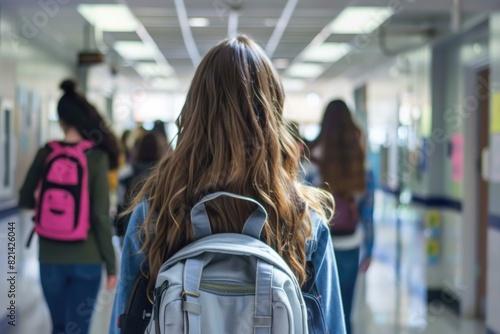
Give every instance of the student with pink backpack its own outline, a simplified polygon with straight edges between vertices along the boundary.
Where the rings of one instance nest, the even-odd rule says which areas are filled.
[[[76,92],[76,83],[66,79],[60,86],[65,92],[58,104],[59,121],[64,133],[64,139],[60,141],[52,141],[39,150],[30,168],[20,192],[19,207],[34,209],[34,231],[39,237],[40,277],[44,295],[51,315],[53,328],[52,333],[88,333],[91,318],[101,279],[103,262],[106,268],[108,289],[113,289],[116,284],[116,271],[115,254],[111,240],[112,234],[109,218],[109,201],[108,170],[117,169],[119,149],[117,140],[94,107],[81,95]]]

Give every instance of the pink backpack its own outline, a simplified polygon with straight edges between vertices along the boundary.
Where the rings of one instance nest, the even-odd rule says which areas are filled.
[[[37,194],[34,232],[45,238],[63,241],[77,241],[86,239],[90,225],[90,212],[88,182],[88,166],[85,151],[93,147],[93,143],[87,140],[83,140],[75,145],[62,145],[55,141],[47,143],[51,151],[46,160],[43,175],[39,184]]]

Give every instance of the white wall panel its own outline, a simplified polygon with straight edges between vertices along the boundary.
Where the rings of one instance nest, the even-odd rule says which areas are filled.
[[[500,230],[496,229],[490,229],[488,233],[488,264],[487,295],[487,303],[486,307],[487,313],[487,327],[497,333],[500,333],[500,284]]]
[[[488,254],[487,299],[486,315],[488,328],[500,334],[500,240],[500,228],[491,226],[488,232]],[[490,83],[493,94],[500,94],[500,13],[496,13],[490,17],[490,44],[491,68]],[[500,194],[500,184],[492,182],[489,185],[489,214],[495,217],[500,217],[500,208],[499,204]],[[498,106],[491,104],[491,113],[498,113]],[[490,147],[490,152],[498,151],[500,148]],[[490,135],[490,145],[492,144]]]

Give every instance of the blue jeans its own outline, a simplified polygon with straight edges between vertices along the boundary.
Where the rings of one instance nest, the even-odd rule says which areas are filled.
[[[339,282],[342,298],[342,302],[344,311],[347,334],[351,334],[351,316],[354,293],[359,266],[360,248],[354,248],[356,249],[344,250],[335,249],[335,253],[339,276]]]
[[[51,334],[88,334],[90,323],[100,284],[102,268],[100,264],[60,264],[40,263],[40,275],[43,291],[51,316],[53,329]]]

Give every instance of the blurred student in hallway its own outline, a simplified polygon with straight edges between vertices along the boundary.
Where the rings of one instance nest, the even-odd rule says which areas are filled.
[[[109,218],[109,194],[108,171],[117,168],[119,151],[117,139],[94,107],[81,95],[76,91],[76,82],[67,79],[59,86],[65,91],[59,101],[57,109],[60,125],[65,133],[62,141],[52,141],[39,150],[30,168],[20,192],[19,206],[28,209],[35,209],[35,231],[39,237],[39,253],[41,285],[51,316],[53,334],[65,333],[71,330],[84,334],[88,333],[90,321],[102,276],[102,264],[105,264],[108,289],[114,289],[117,280],[115,254],[111,240],[112,236]]]
[[[323,119],[320,132],[316,140],[311,144],[312,160],[316,162],[319,167],[321,179],[332,193],[335,200],[335,213],[330,227],[339,271],[339,278],[346,321],[347,333],[351,334],[351,313],[358,270],[366,271],[370,264],[374,239],[373,226],[373,201],[374,193],[373,174],[365,166],[365,152],[364,137],[361,129],[355,122],[350,111],[344,101],[334,100],[328,104]],[[363,255],[360,263],[360,256],[361,250]]]

